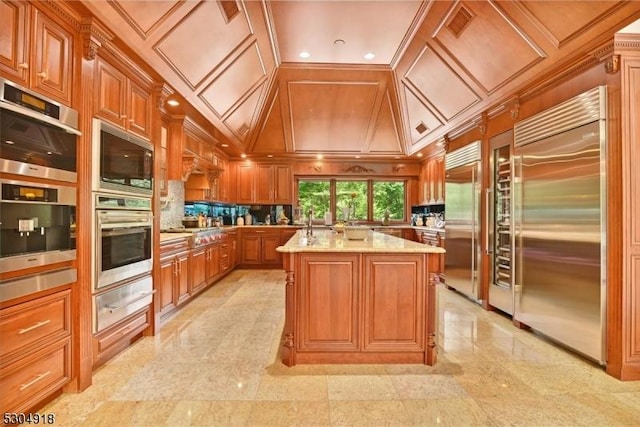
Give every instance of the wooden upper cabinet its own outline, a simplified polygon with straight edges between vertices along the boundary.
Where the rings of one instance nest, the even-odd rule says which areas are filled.
[[[163,119],[160,123],[160,143],[158,159],[158,184],[160,191],[160,196],[164,196],[168,195],[168,134],[169,130],[168,129],[169,125]]]
[[[256,172],[255,164],[251,163],[242,162],[237,165],[236,169],[237,187],[236,202],[240,204],[247,203],[253,203],[255,191],[254,190],[254,184]]]
[[[96,108],[95,114],[107,120],[141,136],[149,138],[151,118],[150,91],[146,89],[128,77],[104,59],[98,56],[96,60],[95,97]]]
[[[67,105],[71,105],[73,69],[73,34],[34,7],[30,6],[27,2],[2,0],[0,4],[0,68],[0,74],[17,83],[34,90]]]
[[[273,172],[274,182],[273,189],[274,187],[273,203],[278,204],[293,204],[293,195],[292,188],[293,176],[291,166],[287,165],[273,165]]]
[[[30,85],[28,80],[29,60],[29,4],[25,1],[0,1],[0,49],[0,71],[2,75],[16,82],[25,86]]]
[[[268,204],[273,202],[273,196],[274,192],[273,183],[274,177],[272,165],[257,165],[255,180],[255,185],[256,193],[254,202]]]

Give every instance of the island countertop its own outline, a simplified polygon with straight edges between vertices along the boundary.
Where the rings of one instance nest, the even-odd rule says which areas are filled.
[[[306,236],[306,230],[303,229],[298,231],[285,245],[279,246],[276,250],[283,253],[316,252],[393,253],[446,253],[443,248],[431,246],[378,232],[373,231],[369,231],[366,240],[350,240],[345,237],[343,233],[337,233],[331,230],[313,230],[313,234],[310,238]]]

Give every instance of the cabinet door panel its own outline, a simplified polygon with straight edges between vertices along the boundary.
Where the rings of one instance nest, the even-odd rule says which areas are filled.
[[[208,249],[209,253],[208,270],[208,277],[209,281],[215,279],[220,273],[220,246],[216,245]]]
[[[379,256],[373,255],[365,256],[364,323],[364,351],[420,351],[424,349],[424,281],[423,277],[424,269],[422,255],[411,256],[405,253],[401,256]]]
[[[191,260],[191,276],[192,290],[196,291],[205,285],[206,285],[207,275],[206,276],[208,259],[207,258],[208,254],[205,249],[200,249],[192,251]]]
[[[277,264],[282,263],[281,259],[281,255],[276,250],[277,247],[280,246],[280,235],[274,235],[270,236],[266,235],[262,237],[262,242],[261,246],[262,252],[262,263],[267,264]]]
[[[300,258],[301,268],[299,279],[299,313],[300,319],[297,323],[299,330],[295,333],[299,337],[297,341],[298,351],[334,351],[357,350],[359,346],[359,310],[358,306],[359,294],[359,268],[358,255],[344,255],[338,260],[331,254],[304,254]]]
[[[189,268],[189,254],[179,255],[176,261],[177,263],[178,274],[177,279],[178,300],[177,303],[180,303],[185,300],[189,298],[190,291]]]
[[[0,41],[0,72],[4,75],[12,80],[25,86],[28,85],[28,7],[27,2],[17,1],[2,1],[0,4]]]
[[[128,128],[132,131],[144,137],[149,138],[150,125],[151,121],[151,109],[149,104],[150,94],[141,87],[130,81],[129,84],[129,104],[127,122],[128,120]]]
[[[291,168],[289,165],[274,165],[274,197],[273,202],[280,204],[292,204],[293,197],[292,192],[292,180],[293,180]]]
[[[66,104],[70,104],[71,100],[72,72],[72,35],[67,32],[40,12],[34,9],[35,40],[35,56],[32,63],[35,68],[31,70],[32,82],[32,87],[36,88],[50,96]]]
[[[174,259],[174,257],[166,260],[161,260],[160,267],[160,288],[159,286],[160,294],[159,298],[160,304],[160,312],[162,312],[173,307],[174,303],[174,297],[173,293],[174,286],[176,269]]]
[[[114,123],[122,125],[125,114],[125,104],[126,78],[125,76],[109,64],[102,60],[98,56],[96,67],[96,86],[95,90],[96,114]]]
[[[237,203],[252,203],[254,198],[254,181],[255,169],[253,164],[248,164],[242,163],[237,165]]]
[[[261,254],[261,236],[242,236],[242,253],[241,257],[242,261],[242,264],[259,264],[261,261],[260,253]]]
[[[256,203],[271,203],[273,199],[273,169],[272,165],[258,165],[256,172],[255,184],[256,192]]]

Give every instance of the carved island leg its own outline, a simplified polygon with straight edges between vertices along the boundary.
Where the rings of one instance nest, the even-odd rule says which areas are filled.
[[[285,314],[283,354],[283,363],[287,366],[294,366],[296,363],[296,354],[294,342],[295,318],[296,311],[295,308],[295,292],[294,283],[295,281],[293,268],[295,255],[289,254],[284,255],[284,268],[286,273],[285,286]]]
[[[437,360],[437,315],[437,289],[440,279],[440,267],[439,262],[440,256],[437,254],[427,254],[427,270],[428,274],[427,293],[427,301],[426,314],[427,320],[426,324],[427,328],[426,335],[427,340],[426,345],[425,364],[430,365],[434,365]]]

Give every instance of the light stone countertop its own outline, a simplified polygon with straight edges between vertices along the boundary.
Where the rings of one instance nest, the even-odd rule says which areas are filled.
[[[277,248],[278,252],[288,253],[307,252],[342,252],[375,253],[445,253],[444,248],[436,247],[369,230],[366,240],[348,240],[343,233],[338,233],[328,230],[318,230],[314,229],[313,235],[311,239],[307,239],[305,230],[300,230],[284,245]]]
[[[160,243],[167,241],[181,239],[187,238],[191,238],[194,234],[190,232],[179,233],[173,232],[167,233],[161,232],[160,235]]]

